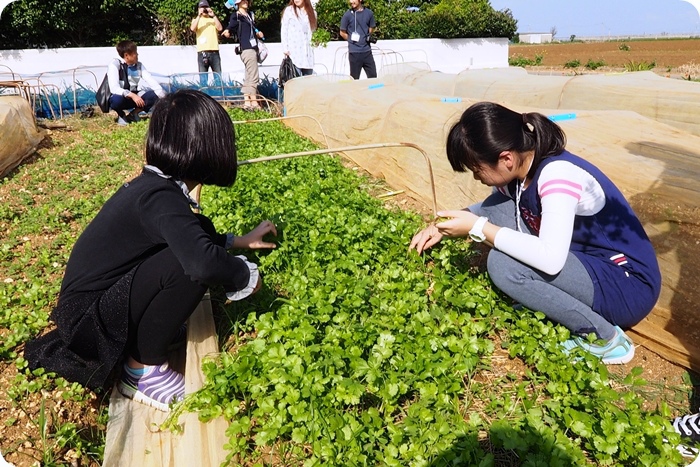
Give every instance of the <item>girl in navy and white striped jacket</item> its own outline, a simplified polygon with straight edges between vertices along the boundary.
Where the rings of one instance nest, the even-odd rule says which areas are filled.
[[[459,172],[472,171],[475,179],[495,188],[493,194],[483,201],[461,211],[446,211],[437,214],[451,219],[426,228],[413,237],[410,247],[420,252],[435,245],[443,236],[456,237],[468,236],[477,241],[486,241],[495,248],[489,253],[487,265],[489,275],[495,285],[517,302],[567,327],[575,336],[563,345],[568,352],[577,346],[598,356],[607,364],[628,363],[634,356],[634,346],[622,329],[635,325],[650,313],[658,298],[661,287],[661,277],[655,251],[641,223],[620,191],[607,176],[592,164],[565,150],[565,135],[559,126],[544,115],[537,113],[518,113],[494,103],[482,102],[469,107],[450,131],[447,143],[447,155],[453,169]],[[582,337],[593,332],[602,342],[592,344]]]

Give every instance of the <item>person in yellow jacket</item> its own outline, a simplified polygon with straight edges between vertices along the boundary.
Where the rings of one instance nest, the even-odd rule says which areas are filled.
[[[219,52],[218,34],[223,30],[223,26],[211,8],[206,0],[201,0],[198,4],[198,13],[196,17],[192,19],[190,30],[195,33],[198,59],[198,69],[202,86],[206,86],[207,82],[207,76],[201,73],[208,73],[210,68],[214,74],[215,83],[220,83],[221,73],[221,62]]]

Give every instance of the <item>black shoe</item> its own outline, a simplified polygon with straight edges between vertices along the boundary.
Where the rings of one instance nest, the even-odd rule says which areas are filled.
[[[126,118],[127,122],[132,123],[138,122],[140,121],[139,112],[142,111],[138,108],[134,108],[129,114],[128,113]]]

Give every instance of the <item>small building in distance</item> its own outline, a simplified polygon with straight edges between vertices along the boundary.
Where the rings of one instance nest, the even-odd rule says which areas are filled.
[[[552,33],[540,33],[533,32],[529,33],[518,33],[520,43],[538,44],[543,43],[548,43],[552,42],[553,37]]]

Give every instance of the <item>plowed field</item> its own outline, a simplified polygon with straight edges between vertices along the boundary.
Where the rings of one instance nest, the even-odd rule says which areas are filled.
[[[700,39],[660,39],[658,40],[641,40],[598,42],[559,42],[547,44],[511,44],[509,51],[510,59],[525,58],[535,61],[538,55],[542,57],[539,68],[563,68],[565,64],[577,59],[583,68],[589,61],[598,62],[603,62],[605,68],[623,69],[641,64],[655,64],[653,71],[660,73],[681,73],[693,70],[696,78],[700,68]]]

